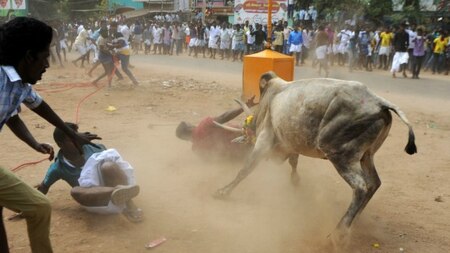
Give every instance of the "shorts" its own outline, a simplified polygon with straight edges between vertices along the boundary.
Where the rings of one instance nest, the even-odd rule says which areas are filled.
[[[322,46],[317,47],[315,51],[316,51],[316,57],[319,61],[320,60],[326,59],[327,53],[327,47],[326,45],[322,45]]]
[[[291,44],[289,50],[289,52],[297,52],[297,53],[301,52],[302,45],[301,44],[297,45]]]
[[[65,39],[61,40],[60,40],[59,44],[60,42],[60,48],[63,49],[67,49],[68,47]]]
[[[197,42],[197,38],[191,38],[189,43],[189,47],[195,47]]]
[[[242,42],[235,42],[233,46],[233,50],[236,51],[241,51],[241,52],[245,51],[245,44]]]
[[[381,46],[379,50],[379,53],[377,54],[381,55],[385,55],[389,56],[390,54],[390,46]]]

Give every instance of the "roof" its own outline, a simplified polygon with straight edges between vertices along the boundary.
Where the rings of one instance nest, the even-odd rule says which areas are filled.
[[[123,13],[122,15],[126,17],[125,18],[129,19],[130,18],[134,18],[143,16],[152,12],[148,9],[141,9],[137,10],[129,11]]]
[[[273,58],[282,59],[289,59],[293,57],[291,56],[290,56],[276,52],[277,51],[267,50],[267,49],[260,52],[253,54],[247,55],[244,57],[257,58],[268,58],[275,59]]]

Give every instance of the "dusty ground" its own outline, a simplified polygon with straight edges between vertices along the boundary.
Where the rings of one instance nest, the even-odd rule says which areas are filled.
[[[302,183],[298,188],[289,184],[289,164],[278,165],[268,161],[264,163],[237,188],[227,201],[214,200],[210,194],[233,179],[241,164],[206,162],[192,154],[189,143],[177,139],[174,134],[176,125],[181,119],[196,123],[207,115],[217,115],[235,105],[232,99],[240,96],[239,84],[230,86],[228,82],[239,78],[239,71],[232,78],[214,77],[213,82],[186,72],[171,69],[171,76],[164,76],[164,68],[157,69],[136,60],[134,72],[143,85],[136,89],[129,89],[128,83],[118,84],[110,90],[101,89],[81,104],[79,116],[80,130],[98,133],[106,146],[116,148],[135,168],[141,191],[136,203],[145,211],[146,219],[142,224],[131,224],[122,216],[101,216],[86,213],[70,198],[68,185],[61,181],[55,184],[48,194],[53,206],[51,236],[55,252],[98,252],[102,253],[145,252],[144,244],[163,236],[168,240],[151,252],[221,253],[236,252],[262,253],[289,252],[399,252],[436,253],[450,252],[450,157],[448,152],[450,132],[450,101],[420,95],[405,95],[401,92],[381,91],[376,92],[400,106],[414,125],[419,153],[412,157],[402,151],[407,141],[407,128],[395,117],[390,135],[376,157],[376,164],[383,184],[353,227],[345,246],[338,249],[332,247],[327,237],[332,231],[349,204],[352,192],[328,161],[300,157],[299,168]],[[93,87],[75,88],[54,94],[48,90],[61,90],[55,83],[84,83],[90,79],[83,78],[83,70],[72,68],[53,68],[49,70],[41,84],[36,86],[49,104],[67,121],[75,121],[77,104],[85,96],[97,90]],[[16,139],[7,128],[1,134],[0,164],[11,169],[22,163],[43,158]],[[25,221],[6,221],[11,253],[29,252]],[[52,143],[52,127],[25,108],[22,117],[38,140]],[[27,167],[17,172],[31,186],[42,180],[49,163],[44,162],[35,166]],[[371,73],[367,79],[380,77],[382,81],[391,79],[384,77],[385,73]],[[109,105],[118,109],[112,112],[106,110]],[[447,79],[443,78],[441,82],[450,86]]]

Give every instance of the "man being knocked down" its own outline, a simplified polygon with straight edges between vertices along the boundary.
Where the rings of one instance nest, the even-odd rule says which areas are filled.
[[[135,184],[134,171],[130,164],[122,159],[119,153],[114,149],[106,149],[104,145],[100,144],[95,145],[87,144],[82,146],[83,152],[81,154],[65,133],[58,129],[55,129],[53,136],[56,143],[60,149],[54,161],[50,166],[42,183],[37,186],[38,190],[47,195],[50,187],[57,181],[61,179],[65,181],[72,187],[71,191],[71,195],[83,208],[89,212],[104,214],[113,214],[122,213],[130,222],[141,222],[143,219],[143,214],[141,209],[137,208],[132,199],[138,195],[139,191],[139,186]],[[66,123],[67,126],[77,131],[78,125],[71,123]]]

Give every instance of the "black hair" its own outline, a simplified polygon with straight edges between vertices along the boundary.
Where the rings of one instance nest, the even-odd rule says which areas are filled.
[[[102,37],[106,39],[108,36],[108,30],[103,28],[99,30],[101,31],[99,32]]]
[[[17,66],[19,63],[25,56],[28,51],[34,54],[41,52],[48,48],[51,42],[53,34],[53,31],[51,27],[43,22],[33,18],[25,17],[18,17],[0,26],[0,65],[6,65]]]
[[[68,137],[61,129],[57,128],[56,127],[53,133],[53,137],[55,141],[57,144],[60,143],[64,142],[64,140]],[[78,125],[74,123],[69,122],[65,122],[65,125],[69,128],[75,131],[76,133],[78,130]]]
[[[177,126],[176,131],[176,135],[178,138],[182,138],[186,133],[189,128],[189,125],[185,122],[183,121]]]

